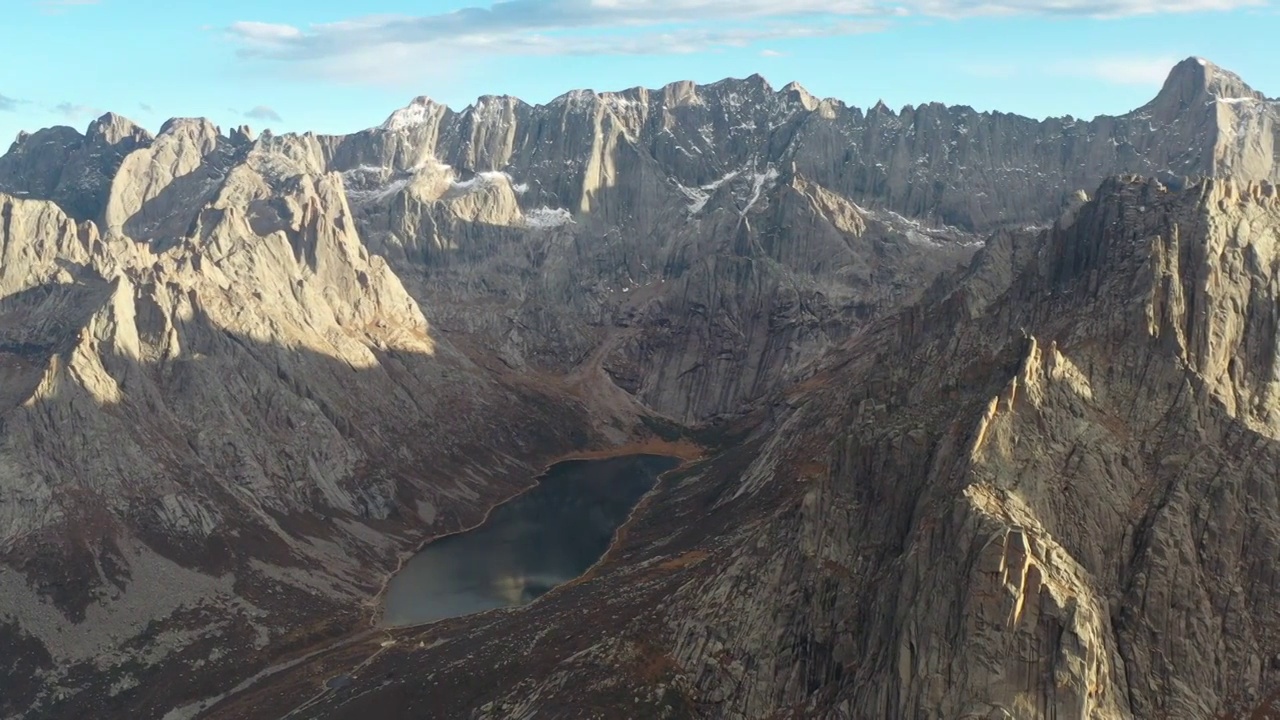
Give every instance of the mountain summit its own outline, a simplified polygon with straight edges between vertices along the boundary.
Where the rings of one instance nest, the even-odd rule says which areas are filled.
[[[1189,110],[1194,104],[1217,101],[1229,103],[1265,101],[1265,96],[1251,88],[1236,74],[1221,68],[1203,58],[1191,57],[1178,63],[1171,71],[1154,103],[1161,106],[1172,106],[1182,110]]]
[[[391,114],[379,128],[349,136],[322,136],[303,144],[309,167],[348,173],[363,168],[381,168],[400,175],[446,164],[462,175],[503,171],[528,191],[515,199],[527,211],[544,207],[577,213],[608,199],[602,187],[605,158],[588,158],[585,149],[598,144],[606,155],[628,145],[649,158],[666,191],[699,197],[704,187],[730,174],[795,163],[800,172],[859,202],[980,232],[1003,225],[1044,221],[1066,206],[1072,194],[1120,171],[1175,177],[1231,174],[1274,181],[1280,174],[1274,154],[1280,108],[1229,72],[1196,57],[1175,66],[1159,94],[1147,105],[1126,115],[1083,122],[1067,119],[1034,120],[929,104],[897,112],[879,106],[866,113],[833,100],[818,101],[795,82],[776,92],[761,75],[704,85],[673,83],[659,90],[633,89],[618,93],[574,91],[540,107],[509,97],[483,97],[459,112],[423,96]],[[67,127],[21,139],[0,162],[0,190],[59,200],[73,218],[100,220],[106,192],[103,180],[64,177],[64,157],[83,156],[90,165],[105,163],[97,177],[109,178],[120,153],[85,150],[85,138]],[[119,148],[146,146],[153,140],[120,117],[108,116],[130,140]],[[362,192],[372,175],[358,177]]]

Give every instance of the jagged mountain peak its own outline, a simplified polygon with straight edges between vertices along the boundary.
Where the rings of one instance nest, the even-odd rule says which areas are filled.
[[[170,119],[163,124],[157,136],[181,134],[182,133],[211,134],[218,137],[222,134],[220,128],[207,118],[177,117]]]
[[[660,93],[666,103],[670,106],[677,106],[685,104],[694,104],[698,103],[697,84],[689,80],[670,82],[662,88]]]
[[[562,94],[551,100],[548,104],[549,107],[582,105],[596,99],[599,95],[594,89],[576,89]]]
[[[1237,74],[1200,57],[1192,57],[1182,63],[1198,69],[1208,92],[1216,97],[1225,98],[1246,97],[1264,99],[1263,95],[1252,88]],[[1182,64],[1176,66],[1171,74],[1178,71]]]
[[[759,159],[775,164],[794,160],[825,184],[872,204],[891,194],[898,212],[971,229],[988,229],[1002,223],[1044,222],[1062,210],[1067,193],[1120,171],[1183,177],[1228,173],[1273,180],[1280,169],[1263,146],[1246,140],[1276,134],[1275,109],[1229,71],[1192,57],[1175,67],[1160,97],[1135,112],[1118,118],[1037,120],[999,112],[975,114],[967,108],[931,103],[890,108],[882,100],[866,111],[832,100],[819,100],[795,81],[775,91],[760,73],[702,85],[682,80],[657,89],[633,88],[616,92],[574,90],[546,104],[530,105],[510,95],[483,95],[460,113],[427,96],[419,96],[366,133],[343,136],[302,135],[272,166],[319,172],[382,168],[394,174],[439,162],[469,172],[511,170],[524,209],[599,206],[610,164],[620,161],[610,143],[637,144],[660,177],[674,181],[660,192],[702,187]],[[59,168],[71,154],[81,152],[87,164],[97,166],[80,133],[69,128],[45,137],[26,139],[11,156],[0,160],[0,187],[55,199],[77,219],[98,218],[105,189],[116,166],[110,162],[95,172],[63,174]],[[232,131],[229,138],[207,119],[173,119],[164,124],[160,137],[181,137],[204,149],[246,146],[251,135]],[[1031,175],[1016,179],[1008,167],[983,178],[977,191],[972,170],[996,156],[1017,157]],[[1064,166],[1052,146],[1059,135],[1072,138],[1081,156]],[[144,132],[122,117],[109,115],[97,121],[117,136]],[[889,135],[920,133],[910,157],[893,153]],[[589,157],[586,152],[595,145],[614,157]],[[1029,179],[1035,191],[1008,192]],[[599,127],[592,118],[599,112],[612,117]],[[405,178],[384,176],[384,190]],[[561,129],[554,137],[545,135],[550,121]],[[137,146],[153,142],[141,133]]]
[[[1173,67],[1160,92],[1153,101],[1154,105],[1186,109],[1198,102],[1254,100],[1264,100],[1265,96],[1252,88],[1237,75],[1201,57],[1189,57]]]
[[[774,89],[767,79],[761,74],[757,73],[753,73],[740,81],[744,84],[764,90],[771,93]]]
[[[250,126],[246,125],[239,125],[232,131],[230,137],[234,144],[245,144],[252,143],[255,139],[256,135]]]
[[[448,111],[448,107],[425,95],[421,95],[413,99],[408,105],[393,112],[379,128],[383,130],[393,131],[407,129],[425,124],[432,116]]]
[[[29,132],[24,131],[19,132],[9,150],[9,154],[20,153],[28,146],[54,144],[62,145],[81,142],[84,136],[79,130],[73,127],[64,125],[56,125]]]
[[[500,115],[517,112],[522,108],[527,108],[528,104],[520,98],[505,94],[499,95],[487,94],[477,98],[477,100],[462,111],[463,115],[479,116]]]
[[[91,122],[85,134],[89,140],[99,139],[110,145],[115,145],[123,141],[131,140],[135,145],[153,140],[151,133],[128,118],[109,111]]]
[[[813,110],[817,108],[821,101],[797,81],[792,81],[783,87],[780,92],[791,100],[802,105],[808,110]]]
[[[491,112],[496,108],[547,108],[588,106],[597,101],[631,103],[635,102],[646,103],[652,98],[660,98],[662,103],[668,107],[703,104],[705,95],[736,94],[743,97],[783,96],[811,111],[817,108],[822,101],[794,80],[777,92],[765,77],[757,73],[743,78],[726,78],[712,83],[700,84],[690,80],[674,81],[658,89],[653,89],[637,86],[617,91],[604,91],[591,88],[574,89],[557,96],[544,104],[536,105],[509,94],[483,94],[461,111],[461,115],[474,115],[484,112]],[[377,129],[394,132],[406,130],[425,125],[431,118],[451,113],[449,106],[424,95],[415,98],[406,106],[395,111]]]
[[[507,94],[486,94],[478,97],[471,107],[481,107],[495,104],[502,105],[523,105],[527,104],[521,98]]]

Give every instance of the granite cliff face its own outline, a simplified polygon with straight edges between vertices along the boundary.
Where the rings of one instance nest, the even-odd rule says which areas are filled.
[[[1010,718],[1266,717],[1280,697],[1280,515],[1275,474],[1280,448],[1267,397],[1274,387],[1280,192],[1271,185],[1206,179],[1177,192],[1153,180],[1127,178],[1107,181],[1092,200],[1044,232],[1012,232],[994,238],[968,268],[920,304],[883,319],[835,353],[830,365],[739,421],[724,451],[666,481],[628,527],[619,546],[592,576],[519,613],[483,615],[401,632],[358,673],[356,687],[323,695],[301,710],[300,717],[596,717],[600,707],[632,717]],[[255,708],[277,710],[272,693],[320,674],[343,672],[375,651],[346,648],[223,708],[225,718]]]
[[[709,456],[647,501],[609,564],[525,611],[402,632],[358,680],[378,692],[321,696],[308,713],[441,713],[441,717],[591,716],[589,708],[637,703],[636,714],[767,718],[782,709],[828,716],[1181,716],[1244,710],[1274,690],[1274,479],[1266,475],[1275,413],[1276,105],[1224,70],[1194,58],[1179,65],[1153,102],[1121,118],[1035,120],[940,106],[862,111],[757,78],[614,93],[573,92],[543,106],[487,96],[460,113],[420,98],[376,128],[349,136],[223,134],[205,119],[172,119],[154,136],[117,116],[21,137],[0,161],[0,574],[0,638],[16,650],[0,666],[0,716],[191,716],[253,673],[360,625],[384,579],[422,539],[471,524],[557,456],[696,432]],[[243,688],[209,713],[243,718],[303,704],[320,669],[346,672],[369,656],[361,636]],[[445,681],[458,689],[449,708],[415,693]],[[587,669],[596,661],[623,668],[617,685]],[[1161,177],[1161,182],[1105,180],[1122,171]],[[611,620],[581,628],[582,612]]]
[[[1044,222],[1056,216],[1076,189],[1095,188],[1104,177],[1125,172],[1187,176],[1234,174],[1273,179],[1277,176],[1276,106],[1233,74],[1194,57],[1175,66],[1161,92],[1150,103],[1126,115],[1081,121],[1068,117],[1037,121],[1011,115],[931,104],[894,112],[880,104],[864,112],[833,100],[818,100],[794,83],[776,92],[760,76],[702,86],[679,82],[658,90],[634,89],[618,93],[572,92],[543,106],[529,106],[516,99],[487,97],[458,113],[421,98],[392,116],[380,129],[323,143],[337,170],[371,166],[409,172],[433,160],[467,173],[507,171],[522,190],[522,207],[548,206],[646,226],[652,219],[621,198],[687,196],[694,215],[727,178],[795,165],[804,176],[863,205],[979,231],[1006,225]]]
[[[683,422],[698,422],[736,409],[796,376],[799,367],[872,316],[916,297],[931,276],[955,263],[982,232],[1050,223],[1081,189],[1093,189],[1107,176],[1130,171],[1160,176],[1172,184],[1201,175],[1280,180],[1276,140],[1280,109],[1228,72],[1195,58],[1176,66],[1160,94],[1144,107],[1119,118],[1033,120],[934,105],[892,113],[881,106],[864,113],[831,100],[818,101],[794,83],[775,93],[762,78],[611,93],[573,92],[540,107],[490,96],[457,113],[421,97],[368,133],[311,142],[312,162],[343,172],[366,243],[389,259],[443,326],[477,332],[513,366],[565,371],[564,359],[597,356],[613,380],[653,408]],[[580,319],[616,322],[620,314],[631,331],[601,356],[602,335]],[[476,300],[494,298],[494,283],[504,284],[497,295],[518,300],[500,316],[476,314]],[[595,287],[564,290],[571,280],[554,276],[586,265]],[[516,239],[522,226],[547,239],[536,251]],[[531,264],[542,275],[531,282],[508,272]],[[900,250],[931,243],[947,252]]]

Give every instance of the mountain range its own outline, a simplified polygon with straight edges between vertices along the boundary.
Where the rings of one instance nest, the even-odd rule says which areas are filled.
[[[20,136],[0,161],[0,632],[0,717],[352,717],[986,718],[1267,717],[1280,711],[1280,364],[1280,105],[1212,63],[1193,57],[1177,65],[1153,101],[1122,117],[1034,119],[939,105],[863,110],[753,78],[610,93],[574,91],[542,106],[490,95],[459,112],[420,97],[376,128],[344,136],[225,133],[205,119],[172,119],[154,135],[119,115]],[[677,453],[690,461],[648,496],[594,571],[526,608],[399,630],[369,629],[384,582],[424,540],[474,525],[558,458],[639,451]],[[340,693],[323,690],[334,674],[352,678]]]

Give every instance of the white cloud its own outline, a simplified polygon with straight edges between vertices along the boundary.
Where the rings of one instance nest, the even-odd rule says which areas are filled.
[[[773,58],[782,57],[786,55],[785,53],[776,50],[770,49],[765,49],[760,52],[761,57],[769,58]]]
[[[1017,64],[1011,63],[981,61],[961,62],[955,66],[960,73],[973,77],[993,80],[1031,77],[1044,78],[1050,81],[1054,78],[1079,78],[1119,85],[1158,87],[1162,85],[1174,67],[1182,58],[1171,55],[1152,56],[1120,55],[1087,57],[1040,61],[1033,60]]]
[[[850,35],[881,30],[883,24],[845,22],[824,26],[792,23],[761,28],[710,29],[698,27],[687,27],[663,32],[613,33],[572,33],[568,35],[548,33],[477,34],[460,36],[427,43],[400,42],[348,44],[338,53],[303,54],[294,56],[266,56],[271,59],[289,61],[288,66],[301,74],[349,84],[395,86],[426,81],[438,82],[465,69],[468,63],[499,59],[506,56],[684,55],[750,47],[763,42]],[[443,56],[451,60],[446,63],[440,62]]]
[[[1050,74],[1065,76],[1087,78],[1115,84],[1149,86],[1159,87],[1165,80],[1179,59],[1171,56],[1151,57],[1130,56],[1083,58],[1058,62],[1049,67]]]
[[[275,122],[283,122],[282,118],[279,113],[269,106],[259,105],[245,112],[244,115],[252,119]]]
[[[102,115],[103,111],[95,107],[83,104],[67,102],[62,102],[52,108],[52,111],[64,117],[65,119],[74,121],[88,117],[90,118]]]
[[[256,44],[269,47],[274,44],[287,42],[291,40],[301,39],[303,35],[302,31],[289,25],[266,23],[250,21],[242,21],[232,24],[232,31],[244,41],[252,45]]]
[[[1084,16],[1104,18],[1151,14],[1225,10],[1266,4],[1267,0],[503,0],[488,6],[475,5],[450,12],[423,15],[371,16],[308,26],[247,21],[234,23],[227,30],[241,57],[250,61],[282,63],[301,74],[354,83],[393,83],[420,80],[424,74],[443,73],[442,67],[483,58],[518,55],[683,54],[765,45],[794,39],[851,35],[884,29],[894,19],[909,15],[948,18],[1000,15]],[[761,55],[781,52],[767,48]]]
[[[1100,18],[1112,18],[1159,14],[1178,14],[1196,12],[1226,11],[1240,8],[1266,6],[1269,0],[905,0],[901,5],[914,13],[949,18],[977,16],[1036,15],[1057,16],[1080,16]]]

